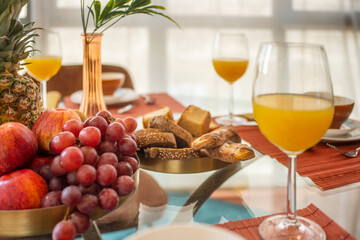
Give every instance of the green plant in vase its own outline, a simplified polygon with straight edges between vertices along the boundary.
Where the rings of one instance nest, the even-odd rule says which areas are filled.
[[[85,7],[85,0],[80,0],[81,4],[81,15],[83,31],[83,49],[84,53],[83,58],[83,95],[80,107],[80,111],[87,116],[94,116],[99,111],[107,109],[103,99],[101,80],[101,39],[104,31],[108,29],[124,18],[131,15],[137,14],[158,15],[164,17],[173,22],[179,27],[179,26],[173,19],[161,12],[165,10],[165,7],[158,5],[152,5],[150,0],[109,0],[104,7],[101,6],[101,2],[97,0],[92,0],[90,5]],[[88,30],[90,20],[93,24],[93,29]]]

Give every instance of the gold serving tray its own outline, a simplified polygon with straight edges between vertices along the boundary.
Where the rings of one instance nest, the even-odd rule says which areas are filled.
[[[9,237],[11,238],[42,235],[51,233],[53,228],[58,222],[64,219],[76,209],[74,208],[70,208],[64,205],[59,206],[24,210],[0,210],[0,237]],[[136,171],[132,177],[135,182],[135,188],[132,193],[125,197],[119,197],[119,203],[118,207],[120,207],[127,199],[131,197],[136,190],[139,183],[139,171]],[[102,210],[98,208],[91,216],[93,220],[97,219],[109,213]]]
[[[140,159],[140,168],[153,171],[165,173],[183,174],[188,173],[198,173],[210,171],[222,168],[227,166],[231,164],[231,163],[224,162],[219,160],[208,157],[196,158],[184,160],[171,160],[149,159],[142,154],[137,153]]]
[[[140,168],[153,171],[165,173],[181,174],[194,173],[198,173],[210,171],[220,169],[230,165],[233,163],[224,162],[214,158],[206,157],[197,158],[182,160],[165,160],[145,158],[144,154],[138,152],[137,154],[140,160]],[[236,136],[232,138],[229,142],[236,143],[241,143],[241,138],[237,133]]]

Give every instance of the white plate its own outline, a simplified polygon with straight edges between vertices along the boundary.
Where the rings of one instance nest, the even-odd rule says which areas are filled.
[[[325,137],[335,137],[347,134],[354,130],[360,126],[360,122],[356,120],[348,119],[343,123],[339,129],[327,129],[329,130],[325,133]]]
[[[245,240],[242,237],[225,229],[218,227],[211,226],[207,225],[198,224],[194,225],[174,224],[167,226],[153,227],[139,232],[124,239],[127,240],[181,240],[218,240],[222,239],[231,240]]]
[[[125,103],[133,101],[138,99],[139,95],[132,89],[128,88],[118,88],[112,96],[104,96],[105,105],[106,104],[110,105],[112,104]],[[79,104],[81,103],[82,95],[82,89],[71,94],[70,98],[72,102]]]
[[[359,125],[360,127],[360,122],[356,120],[349,119],[342,125],[340,129],[329,129],[326,133],[324,137],[323,136],[322,141],[331,142],[335,143],[336,142],[347,142],[356,141],[360,140],[360,130]]]

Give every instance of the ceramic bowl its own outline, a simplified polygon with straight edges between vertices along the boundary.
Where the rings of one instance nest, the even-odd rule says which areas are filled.
[[[348,119],[353,109],[355,102],[351,99],[345,97],[339,96],[334,96],[334,102],[335,110],[333,119],[331,125],[330,124],[330,129],[339,129],[344,122]]]
[[[123,73],[115,72],[104,72],[101,77],[102,79],[102,84],[103,92],[104,96],[112,96],[117,89],[122,87],[125,81],[125,76]]]

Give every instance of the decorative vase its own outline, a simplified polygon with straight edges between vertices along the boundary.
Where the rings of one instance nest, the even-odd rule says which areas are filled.
[[[102,110],[106,110],[106,106],[103,97],[103,93],[101,79],[102,66],[101,63],[101,46],[102,34],[95,33],[93,34],[82,34],[83,40],[83,91],[82,100],[80,106],[80,110],[85,116],[90,117],[95,116],[97,112]]]

